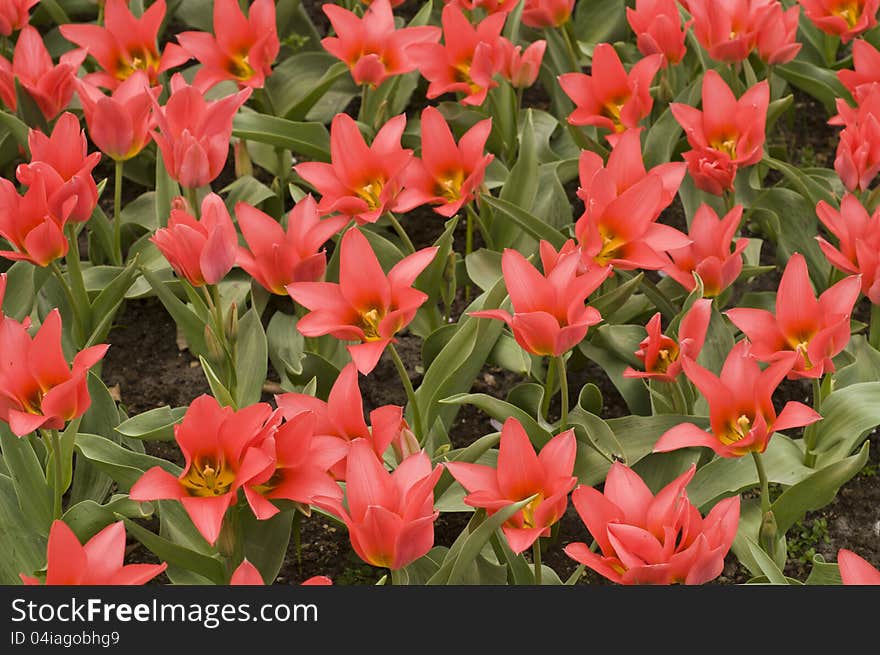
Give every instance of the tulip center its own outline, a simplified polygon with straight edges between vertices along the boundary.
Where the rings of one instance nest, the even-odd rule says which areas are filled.
[[[379,332],[379,326],[385,314],[378,309],[374,308],[360,314],[361,319],[360,326],[364,334],[365,341],[375,341],[383,339]]]
[[[601,112],[602,115],[610,119],[614,125],[615,132],[622,132],[626,129],[621,120],[622,109],[629,98],[618,98],[610,101],[605,104]]]
[[[247,52],[231,58],[228,63],[228,71],[237,79],[244,82],[254,76],[255,72],[249,63],[249,58]]]
[[[450,202],[459,200],[461,193],[461,188],[464,181],[464,171],[460,169],[437,179],[435,193]]]
[[[36,388],[33,392],[23,399],[21,403],[23,410],[27,413],[35,415],[42,415],[41,408],[44,393],[40,388]]]
[[[473,93],[477,93],[482,90],[482,87],[473,80],[471,76],[471,62],[467,61],[454,65],[454,70],[453,77],[456,82],[467,84],[472,94]]]
[[[594,257],[594,261],[603,266],[616,257],[620,247],[624,245],[625,241],[601,226],[598,227],[602,240],[602,244],[600,250]]]
[[[718,437],[722,444],[728,446],[741,440],[747,436],[752,426],[752,421],[747,415],[743,414],[738,417],[736,421],[730,425],[728,431],[722,434]]]
[[[842,2],[835,10],[831,10],[833,14],[845,20],[849,28],[854,28],[861,17],[862,10],[861,9],[858,1]]]
[[[673,343],[666,348],[661,348],[658,352],[657,359],[654,365],[655,372],[665,373],[670,365],[678,359],[679,353],[679,349],[677,345]]]
[[[157,57],[151,52],[145,48],[141,48],[140,50],[130,51],[127,58],[123,55],[119,59],[115,73],[115,77],[121,80],[125,80],[138,70],[149,71],[157,69],[159,63]]]
[[[228,492],[236,477],[236,472],[227,466],[222,458],[218,460],[206,456],[206,458],[196,458],[191,465],[186,475],[180,482],[189,490],[190,495],[198,497],[220,496]]]
[[[382,204],[380,198],[384,184],[383,180],[376,179],[365,183],[361,188],[356,191],[357,195],[367,203],[368,207],[372,210],[376,210],[380,208]]]
[[[796,337],[789,340],[789,344],[792,348],[795,351],[802,357],[806,369],[810,369],[814,367],[808,355],[808,349],[810,340],[809,337],[800,338]]]
[[[531,529],[537,527],[535,519],[535,512],[543,500],[543,494],[539,494],[522,509],[523,527]]]
[[[731,160],[735,159],[737,155],[737,141],[736,137],[724,135],[711,142],[713,148],[728,155]]]

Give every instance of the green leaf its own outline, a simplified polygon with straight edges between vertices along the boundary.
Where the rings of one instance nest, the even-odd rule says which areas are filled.
[[[239,322],[239,330],[237,338],[236,381],[237,406],[244,407],[259,402],[262,394],[262,386],[266,379],[268,351],[267,339],[259,316],[253,308],[246,312]]]
[[[480,199],[494,210],[501,213],[527,233],[539,240],[543,239],[549,242],[558,250],[563,246],[567,239],[562,233],[544,221],[519,207],[509,202],[499,198],[495,198],[489,194],[482,194]],[[500,220],[497,215],[494,220]]]
[[[569,414],[569,424],[575,426],[576,435],[583,441],[588,443],[608,460],[609,464],[617,458],[623,458],[624,448],[606,422],[598,416],[586,411],[579,407],[575,407]]]
[[[323,124],[315,122],[298,122],[258,113],[238,113],[233,122],[233,135],[249,141],[255,141],[290,150],[295,153],[321,161],[330,161],[330,148],[329,133]]]
[[[660,164],[671,161],[677,144],[681,136],[682,128],[668,107],[667,107],[646,133],[644,151],[645,166],[650,169]],[[695,107],[700,101],[702,89],[702,73],[676,97],[676,101]]]
[[[115,430],[126,437],[147,441],[174,441],[174,426],[182,420],[188,407],[178,407],[173,409],[166,405],[134,416],[122,422]]]
[[[177,182],[171,178],[167,168],[164,164],[161,153],[157,149],[156,158],[156,182],[155,201],[156,221],[159,226],[166,226],[170,215],[172,202],[174,198],[180,195],[180,188]]]
[[[230,391],[223,383],[208,361],[204,356],[199,356],[199,360],[213,395],[221,405],[236,408],[238,407]]]
[[[457,394],[438,401],[442,404],[451,404],[455,405],[468,404],[475,406],[496,420],[502,423],[508,418],[515,418],[520,422],[528,434],[533,444],[539,448],[548,442],[552,437],[551,433],[541,427],[535,419],[516,406],[487,394],[477,393],[475,394]]]
[[[305,120],[310,111],[333,86],[345,76],[349,70],[347,65],[325,51],[308,51],[295,54],[276,66],[271,77],[267,81],[267,88],[271,95],[276,113],[289,120],[300,121]]]
[[[622,307],[639,288],[644,274],[640,272],[631,279],[617,286],[609,292],[596,296],[590,299],[588,304],[599,311],[605,321],[611,320],[615,312]]]
[[[153,507],[150,502],[138,502],[130,500],[127,495],[118,494],[105,504],[100,504],[92,500],[85,500],[75,504],[64,513],[62,520],[70,527],[83,544],[102,529],[119,520],[119,515],[131,518],[148,518],[152,515]]]
[[[30,526],[42,535],[47,535],[53,518],[52,495],[40,462],[28,438],[15,436],[4,422],[0,422],[0,449],[2,449],[3,460],[10,474],[10,481],[16,494],[21,512]]]
[[[225,567],[221,561],[197,552],[172,542],[149,531],[130,519],[121,517],[125,522],[128,532],[138,540],[161,560],[196,573],[208,579],[218,586],[226,583]]]
[[[788,585],[789,581],[776,564],[756,543],[749,539],[747,544],[751,554],[770,583],[780,585]]]
[[[29,130],[28,126],[15,115],[4,111],[0,111],[0,122],[13,136],[20,147],[24,149],[25,153],[29,153],[28,134]]]
[[[880,424],[880,382],[865,382],[851,385],[833,392],[823,401],[820,411],[824,419],[815,424],[815,439],[817,456],[816,467],[821,469],[846,457],[861,443],[871,429]]]
[[[519,154],[500,192],[500,199],[517,207],[527,211],[532,208],[538,189],[538,163],[532,114],[530,110],[526,110],[520,138]],[[513,244],[519,232],[517,225],[504,221],[494,220],[491,227],[494,242],[499,249]]]
[[[181,472],[180,468],[167,460],[131,451],[116,443],[102,436],[84,433],[80,433],[76,435],[75,447],[79,453],[108,475],[119,484],[121,490],[126,491],[148,470],[155,466],[159,466],[175,476],[179,476]]]
[[[19,573],[30,575],[45,567],[48,523],[42,533],[36,529],[37,525],[31,516],[23,511],[19,503],[13,481],[10,477],[0,474],[0,551],[3,555],[0,559],[0,585],[18,585],[22,583]]]
[[[821,554],[815,554],[812,560],[813,566],[805,584],[810,585],[842,585],[838,563],[826,563]]]
[[[501,253],[483,248],[481,248],[467,255],[465,259],[465,265],[469,279],[484,291],[488,291],[501,279],[503,275],[501,267]]]
[[[442,546],[438,546],[433,548],[425,555],[403,568],[391,571],[392,577],[393,585],[425,585],[430,578],[438,571],[445,556],[449,549]]]
[[[73,449],[76,431],[99,435],[118,442],[120,436],[114,431],[119,422],[119,414],[116,404],[102,380],[91,370],[88,376],[88,388],[91,401],[88,411],[83,415],[78,425],[71,424],[72,431],[66,431],[67,447]],[[85,500],[95,500],[102,502],[107,496],[112,486],[112,479],[83,458],[77,457],[74,473],[73,485],[68,503],[75,504]]]
[[[269,357],[275,370],[283,378],[288,376],[288,371],[297,374],[302,372],[301,360],[304,354],[305,342],[303,337],[296,328],[297,320],[296,316],[275,311],[270,320],[266,332]]]
[[[204,334],[205,325],[196,313],[185,305],[171,290],[168,285],[153,271],[141,266],[141,272],[148,281],[158,297],[175,322],[181,329],[193,354],[198,355],[207,353]]]
[[[91,304],[93,330],[89,343],[98,343],[104,340],[109,332],[114,318],[121,304],[126,293],[132,286],[140,275],[140,271],[137,267],[137,255],[103,288]]]
[[[461,462],[474,463],[488,451],[499,443],[500,437],[500,433],[493,433],[479,438],[475,442],[464,448],[449,451],[440,456],[433,459],[434,464],[441,462]],[[454,478],[445,468],[435,488],[435,496],[441,497],[454,481]]]
[[[15,263],[6,271],[7,281],[6,294],[2,302],[2,313],[6,316],[14,319],[20,322],[31,313],[36,295],[34,280],[35,267],[30,262],[20,261]]]
[[[295,510],[288,510],[282,511],[265,520],[258,520],[248,508],[239,509],[239,518],[240,534],[243,540],[243,546],[244,556],[258,569],[263,580],[269,585],[274,581],[280,570],[285,558],[290,540],[293,518]]]
[[[798,88],[822,102],[829,113],[836,113],[836,98],[852,99],[849,93],[840,82],[835,71],[800,60],[794,60],[786,64],[773,66],[773,72]]]

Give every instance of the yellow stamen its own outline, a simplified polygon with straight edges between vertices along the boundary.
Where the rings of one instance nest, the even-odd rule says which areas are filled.
[[[616,132],[623,132],[626,128],[623,124],[621,118],[622,110],[628,98],[622,98],[613,100],[605,104],[601,113],[606,117],[611,119]]]
[[[376,341],[382,338],[379,333],[379,326],[384,315],[377,309],[374,308],[361,314],[361,327],[364,333],[364,337],[366,341]]]
[[[523,528],[533,528],[538,527],[535,523],[535,513],[543,498],[543,494],[540,494],[522,509],[523,523]]]
[[[236,472],[226,467],[222,458],[216,461],[210,458],[196,458],[192,463],[188,472],[181,482],[189,491],[190,495],[200,497],[220,496],[228,492],[236,477]]]
[[[437,179],[436,184],[436,193],[448,201],[453,202],[458,200],[461,195],[461,188],[464,181],[464,170],[458,170],[448,174],[447,176]]]
[[[835,9],[831,13],[845,20],[849,28],[854,28],[861,18],[862,10],[858,1],[852,1],[843,3]]]
[[[751,429],[752,420],[747,415],[743,414],[738,417],[735,423],[730,426],[727,432],[722,434],[718,437],[722,444],[728,446],[741,440],[746,437]]]
[[[482,90],[482,87],[474,82],[470,74],[471,68],[471,62],[469,61],[457,64],[453,67],[455,72],[454,79],[458,82],[466,83],[469,86],[471,93],[477,93]]]
[[[737,137],[728,136],[714,140],[711,144],[714,149],[726,153],[732,160],[736,158],[737,154]]]
[[[248,54],[246,53],[230,59],[228,71],[239,80],[245,81],[251,78],[255,73],[254,69],[250,66]]]
[[[602,240],[602,246],[598,254],[594,256],[594,260],[599,264],[604,266],[617,257],[618,250],[625,244],[625,240],[615,235],[602,226],[598,227]]]
[[[371,210],[375,210],[381,208],[381,202],[380,197],[383,189],[384,183],[382,180],[372,180],[364,185],[356,191],[357,195],[365,201]]]

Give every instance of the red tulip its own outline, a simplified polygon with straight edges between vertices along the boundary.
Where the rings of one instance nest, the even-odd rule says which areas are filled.
[[[650,113],[653,105],[650,88],[653,79],[663,62],[663,56],[658,54],[644,57],[627,73],[614,47],[606,43],[599,43],[594,50],[590,76],[579,72],[562,74],[558,79],[563,91],[575,102],[576,108],[568,117],[568,122],[573,125],[592,125],[610,130],[605,139],[613,145],[625,129],[637,127],[640,121]]]
[[[202,536],[213,546],[219,536],[226,510],[236,501],[238,489],[246,482],[264,471],[273,461],[258,446],[274,432],[281,418],[267,403],[259,403],[236,411],[229,407],[222,407],[212,396],[202,395],[195,399],[186,411],[182,421],[174,427],[175,438],[185,458],[185,467],[178,478],[157,465],[149,470],[130,488],[129,497],[136,502],[167,499],[179,500]]]
[[[0,321],[0,352],[4,353],[0,361],[0,420],[8,423],[12,432],[21,437],[40,429],[63,429],[66,422],[83,415],[91,404],[87,381],[89,369],[102,359],[109,346],[105,344],[90,347],[76,354],[71,368],[67,363],[61,345],[62,320],[58,309],[53,309],[46,317],[38,332],[32,338],[28,332],[29,322],[23,324],[8,318]]]
[[[694,20],[694,33],[700,43],[713,60],[729,62],[739,62],[746,59],[757,43],[759,31],[766,25],[774,6],[779,4],[770,0],[729,0],[723,3],[716,0],[689,0],[687,7]]]
[[[473,126],[456,142],[450,129],[442,115],[436,108],[426,107],[421,114],[421,138],[422,146],[421,159],[414,159],[405,171],[403,177],[405,189],[399,197],[399,210],[405,212],[424,204],[434,205],[434,211],[443,216],[450,217],[457,213],[464,204],[473,200],[483,181],[486,168],[495,155],[485,153],[485,144],[491,130],[491,118],[480,121]]]
[[[261,575],[256,567],[245,558],[242,561],[231,576],[229,584],[235,586],[261,586],[265,584]],[[327,586],[332,585],[332,580],[325,576],[314,576],[301,583],[302,586]]]
[[[167,569],[167,564],[124,564],[126,541],[124,523],[120,521],[111,524],[99,531],[83,545],[68,525],[57,518],[51,525],[48,542],[45,584],[37,578],[19,574],[24,585],[143,585]]]
[[[30,129],[28,138],[32,162],[18,166],[16,173],[20,182],[31,187],[40,179],[45,188],[50,209],[57,219],[65,215],[64,221],[84,223],[90,219],[98,201],[98,190],[91,173],[101,159],[100,153],[88,153],[88,142],[77,118],[74,114],[66,112],[57,121],[51,135],[47,136],[38,130]]]
[[[846,43],[876,25],[878,8],[880,8],[880,0],[798,0],[803,7],[805,13],[815,26],[824,32],[840,36],[842,42]]]
[[[574,0],[525,0],[522,16],[522,23],[535,29],[559,27],[570,19],[575,4]]]
[[[85,57],[85,52],[81,50],[70,51],[61,56],[59,63],[55,65],[38,31],[30,25],[25,25],[22,29],[15,47],[11,67],[8,61],[0,56],[0,78],[4,78],[0,84],[4,89],[1,96],[7,107],[14,111],[17,107],[14,79],[18,79],[21,85],[33,99],[46,119],[51,121],[69,104],[73,94],[76,72]]]
[[[161,86],[149,87],[147,75],[141,71],[136,71],[117,87],[110,96],[105,95],[98,87],[82,80],[77,79],[77,91],[83,108],[91,139],[101,151],[116,161],[125,161],[134,157],[153,139],[149,130],[153,127],[151,97],[157,100],[161,92]]]
[[[880,226],[880,207],[870,216],[856,196],[847,193],[843,197],[839,212],[824,201],[820,201],[816,209],[819,219],[838,240],[838,247],[834,246],[822,237],[816,237],[822,251],[833,266],[848,274],[861,276],[861,290],[875,304],[880,304]]]
[[[198,88],[205,90],[225,80],[231,80],[244,87],[262,88],[280,49],[280,44],[277,33],[275,3],[271,0],[256,0],[250,5],[247,18],[243,13],[237,0],[215,0],[213,10],[214,35],[198,31],[186,31],[177,35],[177,39],[184,51],[202,64],[195,77],[194,83]]]
[[[691,242],[688,237],[672,227],[655,222],[657,217],[657,209],[664,201],[665,188],[663,178],[658,174],[649,174],[628,188],[618,196],[614,198],[612,173],[600,171],[593,179],[591,191],[594,197],[599,197],[604,189],[606,198],[611,200],[605,205],[598,204],[591,212],[590,205],[575,225],[576,236],[585,261],[603,266],[610,265],[621,270],[644,269],[660,270],[668,264],[669,258],[659,253],[686,246]]]
[[[327,471],[345,452],[345,448],[327,440],[315,439],[316,416],[310,411],[303,411],[290,418],[262,442],[259,447],[263,452],[268,463],[264,470],[255,475],[244,483],[244,493],[255,516],[262,520],[270,518],[280,511],[270,500],[284,499],[308,506],[316,496],[342,498],[342,490]]]
[[[681,320],[676,341],[661,332],[661,313],[656,313],[646,325],[647,336],[640,344],[640,348],[634,355],[644,363],[644,372],[628,368],[623,372],[623,376],[629,378],[650,378],[665,382],[673,382],[682,370],[682,363],[685,358],[696,360],[703,346],[711,316],[712,301],[704,298],[696,301],[688,312]]]
[[[286,419],[290,419],[305,411],[310,411],[317,421],[314,428],[315,438],[326,452],[334,451],[338,457],[327,467],[337,480],[344,480],[347,456],[351,443],[356,439],[363,439],[370,443],[377,457],[381,458],[391,443],[403,441],[401,434],[409,428],[403,416],[403,408],[395,405],[385,405],[370,412],[371,427],[364,421],[363,402],[358,383],[358,372],[355,364],[351,363],[344,367],[337,377],[326,402],[310,395],[290,392],[276,396],[276,402]]]
[[[168,44],[160,55],[157,45],[158,32],[166,14],[166,0],[155,0],[139,19],[133,15],[128,6],[128,0],[107,0],[104,9],[104,26],[88,24],[66,24],[59,27],[63,37],[87,50],[103,70],[87,74],[85,79],[98,86],[113,90],[138,69],[148,74],[151,85],[157,83],[159,74],[184,63],[189,59],[189,55],[177,44]]]
[[[377,133],[371,145],[367,146],[354,120],[345,113],[335,115],[331,125],[331,163],[309,162],[296,165],[293,169],[322,194],[317,208],[322,215],[337,212],[354,218],[359,224],[374,223],[387,211],[398,211],[403,172],[412,159],[412,150],[401,148],[400,139],[406,124],[406,116],[402,114],[387,121]]]
[[[227,160],[234,116],[251,94],[252,88],[245,88],[238,92],[214,101],[208,101],[197,88],[186,83],[181,74],[175,74],[171,81],[172,94],[163,108],[154,101],[154,116],[159,129],[153,136],[161,152],[165,167],[171,177],[187,188],[196,188],[210,184],[221,172]]]
[[[839,125],[845,127],[840,133],[834,166],[845,187],[850,191],[864,191],[868,189],[880,170],[880,86],[872,86],[865,91],[858,106],[854,108],[841,99],[837,99],[838,114],[827,122],[832,125]]]
[[[552,437],[537,454],[519,420],[511,417],[502,426],[498,456],[497,469],[486,465],[460,462],[448,462],[446,467],[456,480],[469,492],[463,501],[472,507],[485,508],[489,516],[510,505],[535,495],[536,497],[503,524],[502,530],[513,552],[519,553],[527,549],[541,536],[550,536],[550,528],[562,518],[567,506],[568,494],[578,481],[572,474],[576,452],[576,442],[573,429]]]
[[[298,321],[297,328],[305,336],[313,337],[330,334],[338,339],[361,342],[346,347],[359,371],[366,375],[372,371],[388,344],[395,342],[394,335],[412,321],[418,309],[429,296],[411,287],[416,278],[433,261],[437,247],[424,248],[398,262],[386,276],[365,236],[356,229],[349,229],[341,239],[339,284],[324,282],[295,282],[287,286],[288,292],[295,301],[312,311]]]
[[[500,75],[505,79],[515,88],[521,89],[530,87],[537,81],[546,48],[546,40],[533,41],[523,52],[521,46],[514,46],[512,42],[502,37],[499,41],[503,64]]]
[[[597,309],[585,305],[586,298],[606,280],[611,272],[610,267],[593,266],[583,274],[578,274],[582,257],[571,242],[558,254],[549,243],[541,241],[541,253],[544,275],[536,269],[515,249],[505,249],[502,258],[502,269],[513,309],[513,315],[503,310],[484,310],[470,313],[471,316],[505,321],[510,327],[518,344],[529,353],[557,357],[567,352],[584,339],[590,326],[599,323],[602,318]]]
[[[600,548],[601,554],[593,553],[585,543],[572,543],[564,548],[568,556],[614,582],[627,585],[640,584],[703,584],[720,576],[724,566],[724,560],[736,535],[740,514],[740,496],[723,499],[717,503],[704,518],[688,498],[685,488],[693,477],[697,467],[693,465],[654,496],[638,474],[622,463],[613,462],[602,491],[581,484],[572,494],[572,501],[580,517]]]
[[[676,0],[637,0],[634,8],[628,6],[626,15],[630,26],[637,36],[637,45],[641,53],[646,56],[657,54],[664,55],[665,63],[678,64],[686,53],[685,39],[688,29],[693,21],[688,21],[683,27]]]
[[[150,239],[163,254],[178,276],[183,277],[193,286],[216,284],[223,279],[235,264],[238,251],[238,240],[234,225],[223,201],[217,194],[211,193],[203,199],[201,207],[201,218],[197,219],[185,211],[173,208],[166,227],[159,229]]]
[[[64,233],[64,227],[75,200],[70,198],[61,215],[54,215],[49,206],[44,181],[40,177],[27,191],[22,198],[14,186],[8,179],[0,178],[0,234],[14,249],[0,251],[0,255],[6,259],[28,261],[38,266],[44,267],[67,254],[69,245]]]
[[[722,220],[708,204],[704,204],[699,207],[692,220],[689,232],[692,243],[682,248],[669,250],[668,254],[672,260],[663,270],[689,292],[695,289],[696,283],[693,273],[698,273],[703,284],[703,297],[710,298],[717,296],[735,282],[741,273],[743,264],[742,253],[748,245],[748,239],[742,238],[733,240],[741,221],[743,209],[742,205],[736,205]]]
[[[692,177],[698,188],[719,196],[724,189],[733,189],[733,181],[738,168],[758,163],[763,154],[766,117],[769,104],[769,86],[765,79],[746,91],[738,101],[718,72],[709,69],[704,76],[702,86],[703,111],[682,103],[671,103],[670,108],[674,116],[684,129],[687,139],[693,150],[683,153]]]
[[[329,238],[343,229],[348,220],[346,216],[335,216],[321,220],[314,199],[309,195],[296,204],[287,216],[287,230],[272,217],[243,202],[237,203],[235,209],[236,217],[248,247],[239,247],[236,263],[247,272],[269,292],[287,296],[286,286],[292,282],[320,281],[324,276],[326,265],[326,255],[322,247]]]
[[[808,425],[822,418],[816,411],[797,401],[788,401],[778,416],[772,402],[772,393],[796,363],[797,352],[784,352],[763,371],[750,352],[751,345],[745,340],[736,344],[727,357],[720,376],[716,376],[691,359],[683,359],[684,372],[706,398],[709,406],[711,431],[707,432],[691,423],[683,423],[665,432],[655,444],[654,452],[666,452],[686,447],[699,446],[709,447],[721,457],[739,457],[750,452],[764,453],[772,434],[786,429]]]
[[[844,585],[880,585],[880,570],[876,569],[867,561],[852,551],[845,549],[839,549],[837,558],[841,579]]]
[[[393,14],[388,0],[375,0],[361,18],[352,12],[338,5],[326,3],[321,6],[333,26],[336,36],[324,38],[321,43],[326,50],[347,64],[356,84],[366,84],[377,87],[387,78],[411,72],[416,68],[406,51],[409,45],[416,43],[436,43],[440,40],[441,30],[433,26],[421,26],[396,29]]]
[[[864,39],[858,39],[853,42],[852,51],[854,70],[845,69],[838,71],[837,75],[839,80],[850,92],[856,100],[859,105],[867,98],[871,91],[880,81],[880,52]]]
[[[30,17],[29,12],[31,8],[37,4],[41,0],[5,0],[0,6],[0,35],[9,36],[15,31],[20,30],[28,24]]]
[[[757,36],[757,48],[760,58],[768,64],[772,65],[788,63],[795,58],[802,46],[797,40],[800,8],[796,6],[785,10],[780,3],[776,2],[771,5],[771,9],[759,28]]]
[[[406,459],[391,473],[386,470],[368,442],[359,438],[353,442],[348,456],[346,472],[346,506],[336,499],[316,499],[315,504],[343,520],[348,528],[353,549],[366,562],[374,566],[396,570],[404,567],[426,554],[434,545],[434,522],[440,513],[433,510],[434,488],[443,470],[442,464],[432,469],[431,461],[423,451]]]
[[[407,47],[407,53],[421,73],[429,82],[426,97],[432,99],[446,93],[462,93],[461,104],[478,106],[483,104],[489,89],[498,85],[493,76],[500,71],[503,63],[498,48],[501,33],[506,17],[504,13],[495,13],[483,19],[475,28],[456,5],[448,4],[443,9],[441,19],[445,45],[434,43],[417,43]]]
[[[509,13],[516,7],[518,0],[443,0],[446,5],[452,4],[463,10],[472,11],[480,8],[490,15],[500,12]]]
[[[657,177],[661,184],[661,192],[652,209],[653,220],[657,219],[660,215],[674,200],[686,171],[686,165],[679,162],[664,163],[654,167],[650,172],[646,171],[643,161],[640,136],[641,128],[634,128],[622,133],[614,146],[606,164],[598,154],[588,150],[582,150],[579,161],[579,171],[580,185],[576,194],[584,201],[585,215],[599,218],[611,202],[649,175]]]
[[[835,368],[832,359],[844,349],[850,340],[850,319],[854,305],[859,296],[861,284],[858,276],[850,276],[828,288],[817,299],[812,287],[805,258],[797,252],[790,257],[781,279],[776,297],[776,315],[766,310],[751,308],[734,308],[725,313],[752,343],[752,355],[762,361],[773,362],[781,353],[796,352],[797,357],[788,379],[820,378],[826,373],[834,372]]]

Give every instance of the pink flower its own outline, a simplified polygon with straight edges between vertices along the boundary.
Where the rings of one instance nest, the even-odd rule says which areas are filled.
[[[858,39],[853,42],[852,50],[854,70],[842,69],[837,74],[840,81],[852,94],[859,105],[868,97],[872,90],[880,81],[880,52],[864,39]]]
[[[688,29],[693,21],[689,21],[682,27],[678,6],[675,0],[637,0],[634,8],[628,7],[626,11],[628,23],[637,36],[637,45],[641,53],[646,56],[657,54],[665,55],[665,63],[678,64],[686,53],[685,39]]]
[[[522,23],[535,29],[558,27],[568,21],[574,8],[575,0],[525,0],[522,16]]]
[[[808,18],[821,30],[827,33],[840,36],[842,42],[847,43],[855,37],[863,33],[877,24],[877,12],[880,5],[880,0],[799,0]]]
[[[862,292],[875,304],[880,304],[880,224],[880,207],[870,215],[855,195],[847,193],[842,199],[839,212],[823,200],[816,206],[816,212],[821,222],[838,239],[838,247],[834,246],[820,235],[816,237],[822,251],[833,266],[847,274],[860,274]]]
[[[5,0],[0,6],[0,35],[9,37],[13,32],[21,29],[28,24],[30,17],[29,12],[32,7],[39,3],[40,0]]]
[[[880,86],[872,85],[862,95],[859,106],[853,108],[842,99],[837,99],[838,113],[827,122],[832,125],[841,125],[845,128],[840,133],[834,166],[845,187],[850,191],[864,191],[869,188],[880,169]]]
[[[880,570],[876,569],[866,560],[848,549],[840,549],[838,552],[838,562],[841,579],[844,585],[880,585]]]
[[[502,77],[510,82],[514,88],[528,88],[535,83],[539,74],[546,47],[546,40],[538,40],[532,43],[523,52],[521,46],[514,46],[512,42],[502,37],[499,41],[500,47],[503,58],[503,64],[501,72]]]
[[[235,586],[261,586],[265,584],[261,575],[257,568],[245,558],[234,571],[230,579],[229,584]],[[332,580],[325,576],[314,576],[301,583],[302,586],[325,586],[332,585]]]

